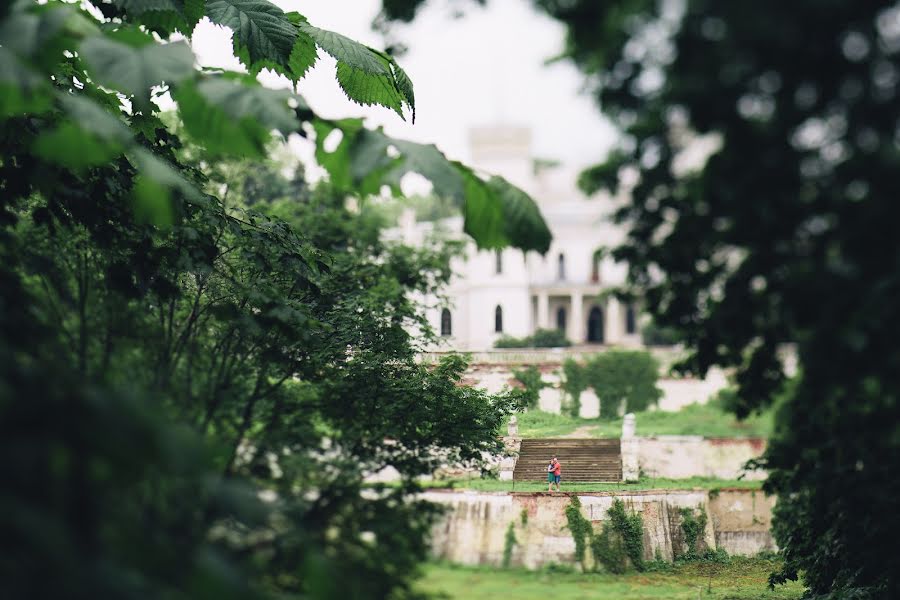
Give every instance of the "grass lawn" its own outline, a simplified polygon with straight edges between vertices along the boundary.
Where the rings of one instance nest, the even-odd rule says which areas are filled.
[[[706,405],[692,404],[677,412],[647,411],[636,413],[636,433],[640,436],[667,435],[699,435],[709,437],[767,437],[771,434],[773,422],[771,411],[760,415],[754,415],[743,421],[737,421],[733,415],[725,412],[712,402]],[[584,419],[532,410],[526,413],[517,414],[520,435],[524,437],[559,437],[569,435],[579,428],[590,437],[617,437],[621,436],[622,418],[612,420]]]
[[[730,564],[692,563],[675,566],[669,571],[649,573],[630,573],[623,575],[589,574],[478,567],[473,568],[436,564],[425,566],[423,577],[418,584],[418,589],[454,600],[495,600],[499,599],[536,600],[645,600],[653,599],[683,600],[771,600],[800,599],[803,590],[801,584],[795,583],[777,587],[772,592],[767,587],[767,575],[779,566],[778,560],[733,557]]]
[[[643,478],[635,483],[609,483],[605,482],[591,483],[562,483],[562,490],[573,492],[602,491],[620,491],[624,492],[657,489],[715,489],[735,487],[749,489],[760,489],[762,481],[726,480],[698,477],[683,479],[661,479]],[[529,492],[546,491],[547,482],[504,481],[493,479],[460,479],[455,480],[424,483],[424,487],[439,488],[468,489],[482,491],[505,491]]]

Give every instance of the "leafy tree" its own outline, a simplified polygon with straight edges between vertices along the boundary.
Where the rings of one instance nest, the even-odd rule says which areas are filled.
[[[524,387],[524,394],[523,398],[526,408],[535,409],[539,406],[540,390],[549,385],[542,380],[541,371],[536,366],[530,366],[523,369],[518,369],[513,371],[513,377]]]
[[[414,479],[447,460],[475,465],[498,447],[497,430],[515,401],[458,385],[466,364],[456,356],[431,369],[416,363],[409,328],[428,326],[410,296],[435,291],[449,276],[449,248],[410,249],[381,244],[372,212],[352,212],[344,204],[349,192],[369,193],[367,171],[386,178],[390,171],[360,162],[367,154],[323,158],[333,177],[316,191],[265,161],[274,137],[345,127],[344,134],[402,146],[394,158],[413,163],[421,147],[363,133],[360,121],[333,123],[318,118],[294,92],[263,89],[252,76],[267,67],[297,82],[323,51],[337,58],[337,82],[352,100],[414,114],[413,86],[393,58],[285,12],[265,0],[62,2],[33,3],[23,0],[0,8],[0,409],[4,559],[0,563],[7,592],[15,597],[310,598],[412,598],[410,579],[422,557],[435,509],[413,497]],[[483,180],[433,150],[425,165],[464,181],[454,200],[471,222],[468,229],[482,246],[511,243],[539,250],[550,241],[531,234],[547,230],[529,198],[499,179]],[[188,42],[171,39],[176,32],[188,37],[202,16],[231,29],[235,52],[250,74],[198,71]],[[364,477],[389,465],[402,473],[399,487],[364,490]],[[175,114],[162,114],[155,100],[166,91],[178,102]],[[335,174],[361,175],[350,187]]]
[[[663,392],[656,387],[659,367],[655,359],[646,351],[611,350],[592,356],[584,366],[584,377],[589,385],[595,390],[600,404],[600,417],[605,418],[616,418],[624,412],[636,412],[645,410],[657,403]]]

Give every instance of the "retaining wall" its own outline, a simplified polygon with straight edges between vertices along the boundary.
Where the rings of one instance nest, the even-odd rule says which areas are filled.
[[[517,542],[512,549],[511,564],[534,569],[550,564],[570,564],[574,562],[574,541],[568,529],[565,514],[571,495],[577,495],[582,505],[582,513],[599,531],[614,500],[621,499],[629,510],[642,514],[644,533],[644,557],[649,560],[657,556],[670,561],[685,551],[679,508],[703,509],[708,517],[702,543],[707,548],[722,548],[733,555],[753,555],[762,550],[774,550],[776,546],[769,530],[774,499],[754,490],[727,489],[716,492],[701,490],[670,490],[623,492],[596,492],[571,494],[463,492],[459,491],[433,491],[425,493],[424,498],[447,507],[446,515],[434,526],[432,533],[432,553],[435,558],[468,565],[502,565],[508,527],[512,522]]]

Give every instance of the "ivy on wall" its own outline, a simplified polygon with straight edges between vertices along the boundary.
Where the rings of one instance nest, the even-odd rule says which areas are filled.
[[[630,566],[639,571],[644,571],[643,550],[643,522],[640,514],[626,512],[624,503],[617,498],[607,513],[611,520],[604,522],[600,533],[595,533],[591,522],[582,515],[580,501],[577,496],[573,496],[565,511],[568,527],[575,542],[575,560],[580,563],[584,571],[588,571],[586,549],[590,547],[594,562],[594,571],[599,571],[601,566],[605,572],[617,574],[625,573]]]

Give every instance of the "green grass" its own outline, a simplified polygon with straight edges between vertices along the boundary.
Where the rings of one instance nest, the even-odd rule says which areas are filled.
[[[636,413],[636,434],[642,436],[667,435],[698,435],[708,437],[768,437],[772,432],[773,418],[771,411],[760,415],[754,415],[743,421],[737,421],[733,415],[725,412],[714,403],[704,405],[692,404],[677,412],[647,411]],[[524,437],[559,437],[569,435],[581,428],[590,437],[619,437],[621,433],[622,419],[608,420],[575,418],[565,415],[558,415],[535,410],[517,415],[520,435]]]
[[[726,488],[760,489],[762,481],[726,480],[698,477],[682,479],[655,479],[643,477],[637,483],[609,483],[605,482],[591,483],[567,483],[563,479],[562,490],[571,492],[616,491],[623,492],[659,489],[679,490],[690,489],[703,489],[708,490]],[[547,490],[547,482],[502,481],[494,479],[461,479],[423,483],[424,487],[463,489],[492,492],[535,492]]]
[[[767,587],[768,574],[779,567],[777,560],[733,557],[730,564],[690,563],[674,566],[670,571],[649,573],[630,573],[623,575],[589,574],[543,571],[529,571],[514,569],[457,567],[441,564],[427,565],[417,587],[422,591],[441,595],[451,600],[492,600],[505,599],[528,600],[643,600],[657,599],[678,600],[795,600],[800,598],[803,590],[801,584],[795,583],[777,587],[772,592]]]

